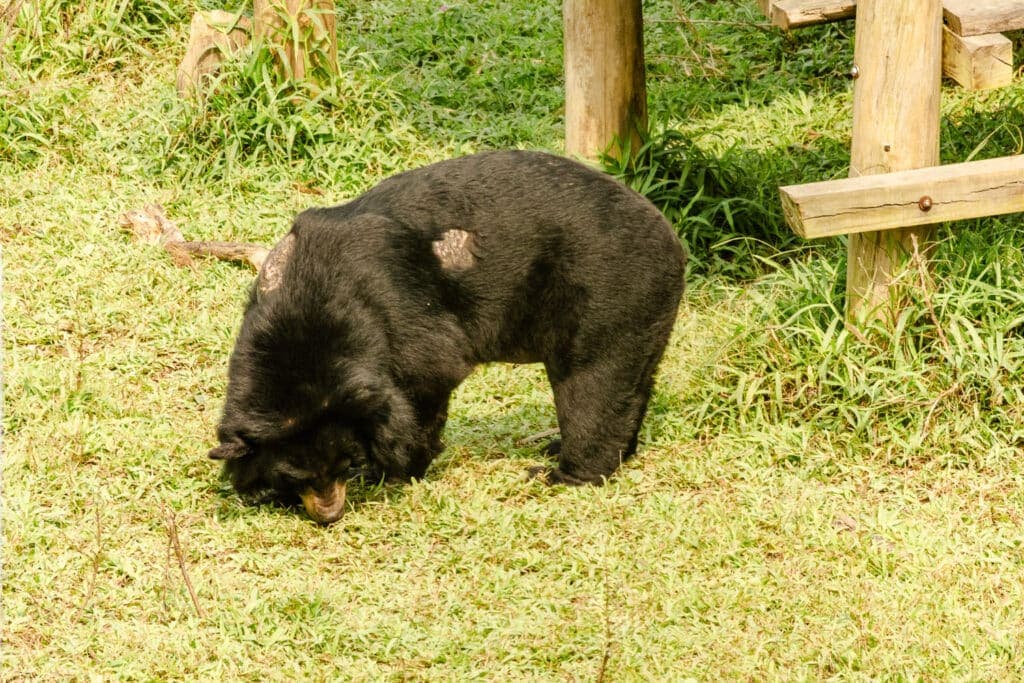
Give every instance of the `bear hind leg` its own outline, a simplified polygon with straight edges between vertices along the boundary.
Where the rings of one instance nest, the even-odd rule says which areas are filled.
[[[642,362],[640,368],[617,365],[591,367],[567,373],[565,377],[553,377],[552,382],[561,437],[557,467],[547,472],[548,483],[585,484],[601,484],[627,459],[636,453],[639,429],[643,419],[653,383],[652,379],[655,362]]]

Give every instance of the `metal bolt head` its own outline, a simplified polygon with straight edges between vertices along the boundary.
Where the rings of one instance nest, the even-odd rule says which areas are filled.
[[[860,73],[859,68],[855,63],[851,68],[849,72],[850,78],[855,80],[859,77]]]
[[[933,204],[932,199],[926,195],[921,197],[918,201],[918,205],[919,209],[923,212],[927,212],[932,208]]]

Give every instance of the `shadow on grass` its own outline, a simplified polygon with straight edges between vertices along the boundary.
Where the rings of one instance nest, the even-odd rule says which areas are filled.
[[[713,274],[739,280],[749,279],[764,273],[764,259],[785,260],[817,248],[817,244],[798,237],[785,225],[778,193],[779,186],[826,179],[845,175],[846,164],[838,162],[846,153],[847,144],[838,138],[821,136],[812,145],[794,146],[765,153],[739,147],[730,148],[720,156],[709,154],[678,131],[666,130],[651,136],[631,160],[619,162],[606,156],[603,160],[606,170],[651,200],[671,222],[689,250],[688,276]]]

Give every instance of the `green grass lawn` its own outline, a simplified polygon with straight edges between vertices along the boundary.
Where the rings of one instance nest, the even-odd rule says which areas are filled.
[[[844,327],[845,242],[803,243],[782,225],[778,185],[845,176],[848,163],[853,25],[846,23],[784,35],[766,25],[753,0],[731,3],[655,0],[644,5],[652,138],[633,168],[612,168],[662,207],[692,250],[690,283],[644,428],[640,453],[604,488],[547,488],[524,475],[543,460],[530,436],[556,425],[550,391],[538,366],[484,366],[461,387],[452,403],[446,450],[421,483],[350,488],[351,508],[341,522],[322,529],[294,510],[243,506],[207,458],[224,391],[226,365],[252,273],[219,261],[179,269],[160,249],[133,244],[117,225],[120,212],[159,201],[189,238],[274,242],[303,207],[341,202],[397,171],[463,153],[506,146],[559,152],[563,140],[560,4],[524,0],[436,3],[390,0],[338,3],[341,78],[317,98],[265,79],[266,60],[245,58],[227,68],[217,93],[201,107],[179,102],[173,82],[192,12],[218,3],[163,0],[26,0],[0,31],[0,222],[3,250],[3,636],[0,677],[5,680],[606,680],[1018,680],[1024,673],[1024,257],[1020,215],[943,226],[931,272],[912,267],[905,276],[914,298],[892,330]],[[943,161],[1021,154],[1024,143],[1024,83],[991,93],[944,90]]]

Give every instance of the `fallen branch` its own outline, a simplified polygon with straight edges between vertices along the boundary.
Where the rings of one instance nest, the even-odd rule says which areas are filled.
[[[246,262],[258,272],[270,251],[265,246],[251,243],[212,241],[187,241],[174,221],[168,218],[163,207],[158,204],[149,204],[142,208],[129,211],[122,214],[119,219],[119,224],[133,235],[137,242],[164,246],[176,264],[183,266],[191,265],[193,256],[209,256],[223,260]]]
[[[174,550],[180,570],[192,602],[199,618],[204,618],[204,613],[201,607],[186,568],[184,555],[178,537],[176,521],[176,517],[173,511],[168,511],[165,509],[167,520],[167,526],[169,537],[169,541]]]
[[[95,530],[94,535],[96,547],[95,552],[91,554],[78,550],[91,561],[91,571],[85,595],[76,612],[75,622],[83,615],[93,597],[101,564],[104,558],[105,550],[105,544],[99,507],[94,498],[92,502],[95,521]]]
[[[558,435],[560,431],[558,427],[553,427],[522,438],[514,443],[518,446],[524,446],[541,440],[548,437]]]

